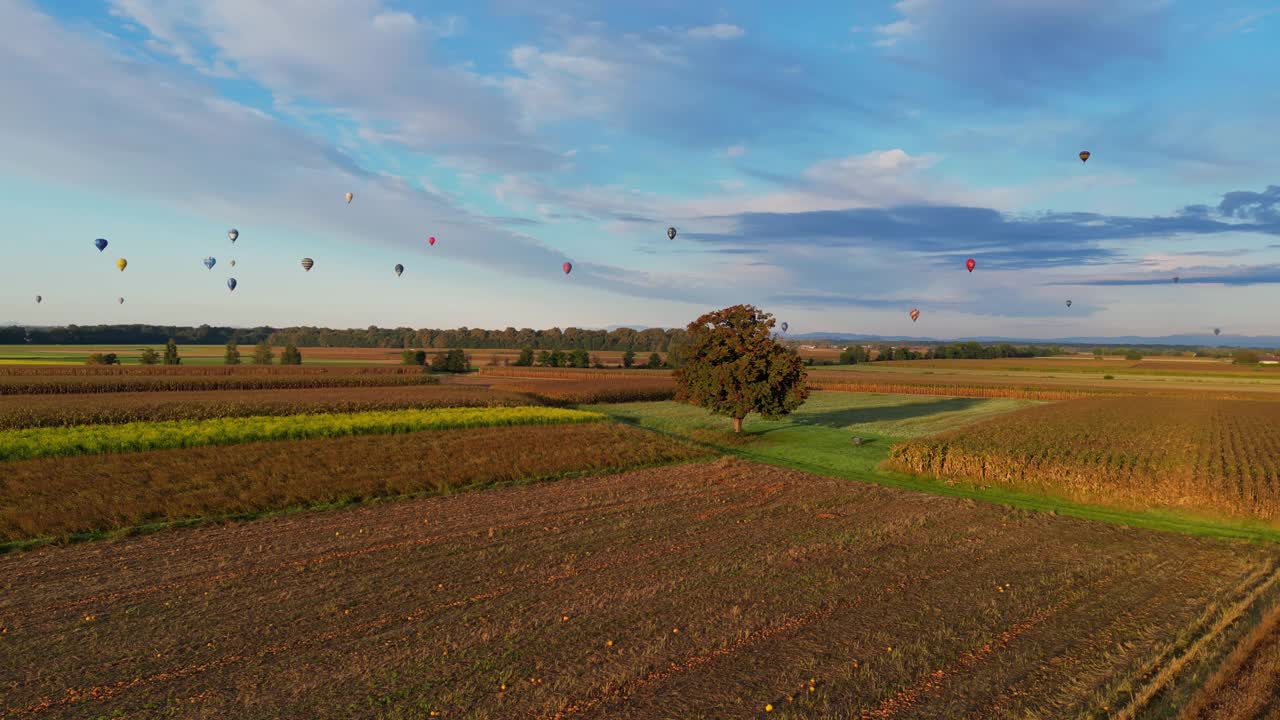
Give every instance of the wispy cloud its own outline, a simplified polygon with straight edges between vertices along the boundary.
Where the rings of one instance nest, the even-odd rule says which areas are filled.
[[[712,38],[722,40],[734,39],[742,37],[746,34],[745,30],[737,25],[721,23],[710,25],[691,28],[688,31],[688,35],[693,38]]]

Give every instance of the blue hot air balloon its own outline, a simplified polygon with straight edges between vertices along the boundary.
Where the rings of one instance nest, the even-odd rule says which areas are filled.
[[[107,240],[103,238],[99,238],[94,241],[95,245],[100,252],[104,250],[109,244]]]
[[[234,291],[237,286],[237,282],[235,278],[229,278],[227,281],[227,285],[230,291]]]
[[[204,266],[208,269],[212,269],[212,268],[216,263],[216,259],[212,257],[206,257],[203,261]]]

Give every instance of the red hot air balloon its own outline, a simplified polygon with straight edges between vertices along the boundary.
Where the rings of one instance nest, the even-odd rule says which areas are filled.
[[[565,274],[569,274],[572,269],[572,265],[569,261],[562,264],[562,268]]]
[[[971,273],[973,272],[976,266],[976,261],[972,258],[966,259],[965,265],[968,271]]]
[[[436,239],[434,236],[430,237],[429,236],[428,242],[430,246],[434,246],[435,242],[436,244]]]
[[[920,314],[920,310],[913,308],[909,313],[911,318],[913,322],[917,321]]]

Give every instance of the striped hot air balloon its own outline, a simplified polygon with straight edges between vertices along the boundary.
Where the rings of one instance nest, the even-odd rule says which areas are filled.
[[[314,260],[308,257],[302,259],[301,264],[304,270],[309,272],[314,265]]]
[[[913,322],[917,321],[920,315],[920,311],[914,307],[909,314]]]

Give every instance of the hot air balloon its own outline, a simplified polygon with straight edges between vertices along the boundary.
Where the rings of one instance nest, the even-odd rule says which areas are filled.
[[[401,276],[404,270],[404,266],[401,264],[395,264],[394,270],[397,276]]]
[[[346,201],[348,204],[352,202],[354,195],[350,192],[346,192],[345,197]]]
[[[968,271],[972,273],[976,266],[976,261],[972,258],[966,259],[965,265]]]
[[[227,235],[233,244],[238,238],[239,233],[237,229],[233,228],[228,231]]]
[[[1086,150],[1080,152],[1078,156],[1082,162],[1086,162],[1091,157],[1091,153]]]
[[[1065,303],[1068,308],[1072,306],[1072,302],[1069,298]]]
[[[673,240],[676,235],[677,235],[677,231],[675,227],[669,227],[667,230],[667,235],[669,240]]]
[[[913,322],[917,321],[920,314],[920,310],[913,308],[909,314]]]
[[[309,271],[314,266],[314,262],[310,257],[302,259],[301,264],[305,271]]]
[[[236,265],[236,260],[234,259],[233,258],[230,262],[230,266],[233,267],[237,266]]]
[[[1221,331],[1220,328],[1215,328],[1214,331],[1215,336],[1216,336],[1220,335]]]
[[[785,333],[788,331],[789,326],[787,322],[782,322],[781,325],[782,332]]]
[[[119,296],[118,301],[119,304],[123,304],[125,301],[126,300],[122,297],[120,297]]]
[[[1173,281],[1176,284],[1180,282],[1180,277],[1178,276],[1174,276]]]
[[[35,295],[35,300],[39,305],[42,301],[42,296],[40,295]]]
[[[238,284],[236,278],[229,278],[227,281],[227,286],[230,291],[234,291]]]
[[[572,269],[572,264],[569,262],[564,262],[562,266],[563,272],[568,275]]]
[[[436,244],[436,239],[434,236],[430,237],[429,236],[428,242],[430,246],[434,246],[435,242]]]
[[[207,257],[203,260],[203,264],[206,268],[211,270],[216,263],[216,259],[212,257]]]
[[[104,250],[109,244],[107,240],[103,238],[99,238],[94,241],[95,245],[100,252]]]
[[[119,258],[116,262],[116,266],[120,271],[124,271],[128,264],[127,260],[123,258]]]

